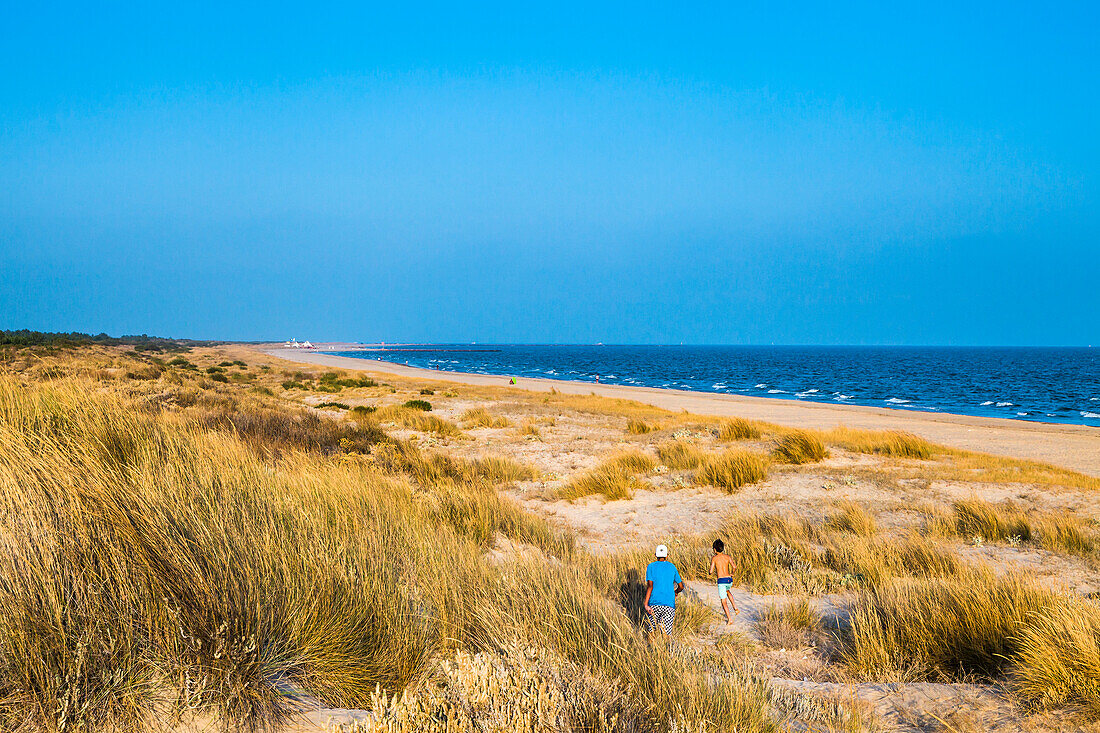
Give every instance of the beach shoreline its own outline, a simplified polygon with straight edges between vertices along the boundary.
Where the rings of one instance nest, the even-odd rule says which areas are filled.
[[[487,375],[426,369],[390,362],[339,356],[329,351],[373,350],[358,344],[324,344],[313,350],[294,349],[275,344],[252,346],[257,350],[288,362],[471,385],[548,392],[552,389],[565,394],[591,394],[640,402],[664,409],[718,417],[743,417],[794,427],[825,430],[841,425],[859,429],[908,431],[949,447],[1045,462],[1100,477],[1100,430],[1091,426],[1011,420],[1007,418],[979,417],[949,413],[907,411],[875,406],[847,405],[679,390],[667,388],[613,385],[545,378],[517,378],[517,384],[510,385],[508,375]]]

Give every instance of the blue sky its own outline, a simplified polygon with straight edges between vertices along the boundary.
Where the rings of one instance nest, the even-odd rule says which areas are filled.
[[[606,5],[558,3],[445,5],[203,4],[6,4],[0,11],[0,328],[151,333],[199,338],[511,342],[893,344],[1100,344],[1100,11],[1095,3],[725,4],[683,10],[667,3]]]

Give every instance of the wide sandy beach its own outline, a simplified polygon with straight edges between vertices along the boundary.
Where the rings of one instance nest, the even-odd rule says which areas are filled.
[[[838,405],[743,396],[714,394],[668,389],[595,384],[562,380],[521,378],[517,380],[519,388],[532,391],[556,391],[571,394],[592,394],[632,400],[670,410],[717,416],[738,416],[795,427],[827,429],[840,425],[869,430],[900,430],[914,433],[934,442],[957,448],[1046,462],[1100,477],[1100,430],[1087,426],[1050,424],[949,414],[915,412],[863,406]],[[264,346],[261,351],[290,362],[483,386],[509,387],[509,377],[429,370],[394,363],[339,356],[327,352]],[[332,346],[340,351],[349,347]]]

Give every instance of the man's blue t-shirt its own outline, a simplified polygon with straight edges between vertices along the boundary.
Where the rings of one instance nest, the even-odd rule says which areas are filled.
[[[645,580],[654,582],[649,604],[675,607],[675,584],[682,582],[677,569],[672,562],[659,560],[650,563],[647,567]]]

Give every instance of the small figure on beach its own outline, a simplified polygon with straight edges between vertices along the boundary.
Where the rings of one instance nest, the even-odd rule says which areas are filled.
[[[509,380],[509,384],[512,385],[516,385],[517,383],[515,377],[511,377]]]
[[[595,380],[598,385],[600,382],[600,377],[597,373],[597,375],[595,375]]]
[[[662,544],[655,548],[655,560],[646,567],[646,592],[644,606],[649,622],[649,630],[651,634],[659,625],[667,637],[672,635],[675,616],[675,597],[684,590],[684,584],[674,564],[668,560],[668,547]]]
[[[731,591],[733,582],[734,564],[731,556],[724,552],[724,543],[722,539],[716,539],[712,545],[713,556],[710,565],[710,569],[716,577],[718,598],[727,618],[727,625],[733,625],[733,615],[741,612],[736,607],[732,598]]]

